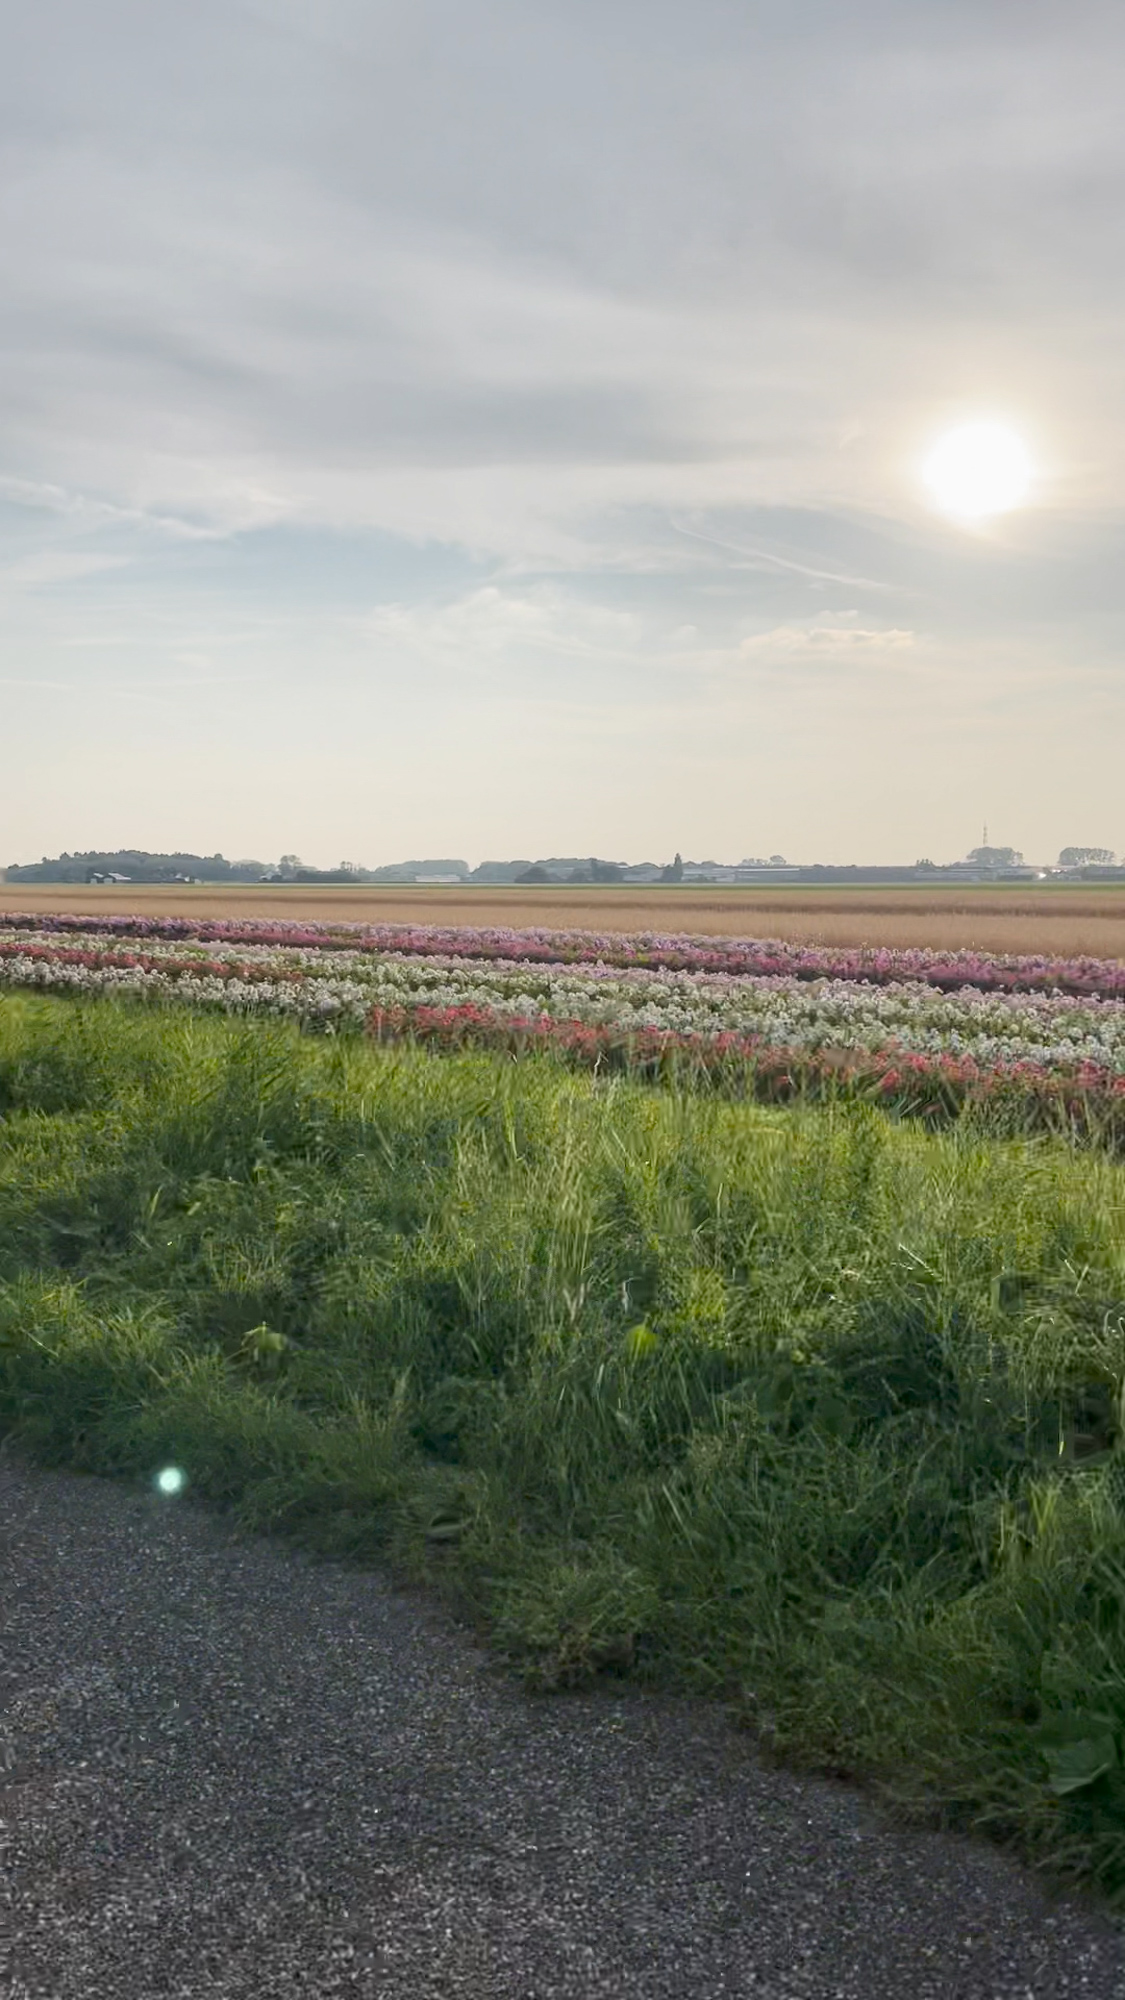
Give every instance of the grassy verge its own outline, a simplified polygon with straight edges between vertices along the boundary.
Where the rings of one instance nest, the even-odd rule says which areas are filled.
[[[569,1071],[547,1053],[520,1060],[308,1039],[281,1027],[11,997],[0,1003],[0,1425],[16,1429],[40,1460],[147,1480],[174,1464],[209,1502],[326,1553],[385,1559],[453,1594],[543,1688],[614,1670],[724,1695],[788,1758],[867,1775],[903,1807],[988,1827],[1055,1870],[1125,1901],[1125,1457],[1117,1449],[1125,1384],[1125,1167],[1052,1138],[999,1140],[962,1125],[936,1135],[857,1102],[778,1109]]]

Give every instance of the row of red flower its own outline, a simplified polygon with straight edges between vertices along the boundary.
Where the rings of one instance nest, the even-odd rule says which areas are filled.
[[[472,1047],[516,1053],[547,1046],[580,1066],[739,1080],[756,1097],[769,1103],[833,1094],[869,1097],[904,1114],[939,1119],[955,1116],[965,1105],[1007,1106],[1029,1124],[1072,1129],[1125,1143],[1125,1078],[1086,1063],[1063,1075],[1020,1062],[984,1069],[968,1058],[920,1055],[892,1049],[877,1052],[788,1049],[728,1033],[705,1041],[658,1029],[624,1031],[559,1020],[511,1022],[473,1005],[449,1007],[373,1008],[368,1017],[368,1030],[378,1041],[408,1039],[446,1051]]]

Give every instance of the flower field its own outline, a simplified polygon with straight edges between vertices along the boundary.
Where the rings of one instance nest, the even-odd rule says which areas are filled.
[[[842,1075],[908,1107],[998,1096],[1071,1110],[1076,1103],[1125,1116],[1125,966],[1118,961],[809,947],[773,941],[563,931],[339,926],[122,917],[92,925],[79,917],[0,916],[0,986],[78,994],[118,993],[231,1014],[259,1013],[289,1018],[308,1028],[366,1030],[381,1039],[407,1036],[442,1046],[551,1044],[580,1061],[646,1064],[673,1052],[702,1066],[749,1064],[767,1094],[784,1096],[795,1086]]]

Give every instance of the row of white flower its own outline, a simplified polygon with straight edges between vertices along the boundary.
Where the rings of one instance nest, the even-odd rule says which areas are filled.
[[[93,968],[56,960],[16,957],[0,961],[0,986],[87,995],[126,994],[177,1000],[184,1005],[212,1008],[231,1013],[262,1012],[311,1021],[349,1018],[361,1024],[373,1003],[368,989],[346,980],[324,979],[298,985],[287,979],[247,981],[203,973],[174,976],[157,969],[108,966]]]
[[[802,1050],[897,1048],[920,1054],[970,1056],[982,1065],[1027,1061],[1045,1069],[1085,1062],[1125,1075],[1125,1002],[1034,993],[1002,994],[969,987],[950,995],[918,981],[880,987],[862,982],[643,970],[592,965],[565,966],[354,952],[326,954],[298,948],[148,940],[131,950],[104,934],[39,935],[0,931],[0,985],[91,993],[112,991],[175,997],[187,1005],[233,1012],[262,1011],[316,1024],[364,1020],[372,1008],[474,1006],[506,1020],[567,1020],[611,1029],[654,1028],[707,1038],[728,1032]],[[99,963],[67,962],[71,953],[98,957]]]

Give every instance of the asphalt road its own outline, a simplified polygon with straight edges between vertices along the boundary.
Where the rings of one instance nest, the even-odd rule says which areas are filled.
[[[857,1792],[771,1770],[716,1709],[623,1691],[549,1699],[528,1697],[443,1615],[376,1575],[307,1561],[274,1541],[241,1538],[190,1500],[32,1468],[12,1449],[0,1457],[0,1993],[12,2000],[329,2000],[340,1994],[392,2000],[709,2000],[726,1995],[792,2000],[1120,2000],[1125,1990],[1125,1933],[1080,1905],[1054,1904],[1015,1863],[982,1845],[895,1828]]]

